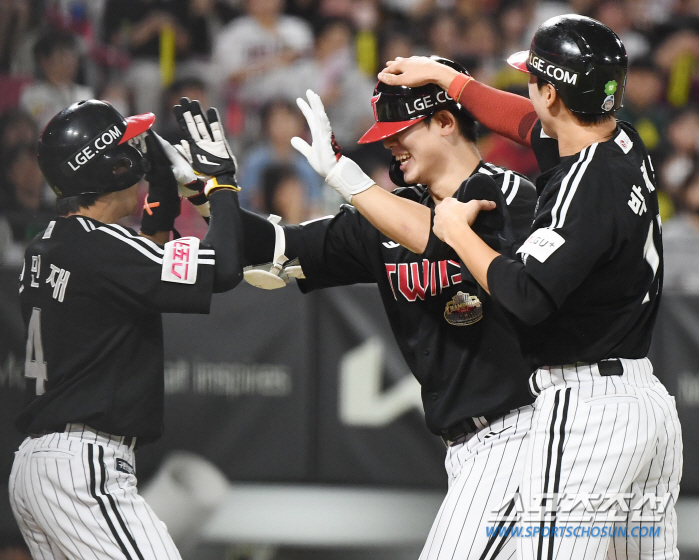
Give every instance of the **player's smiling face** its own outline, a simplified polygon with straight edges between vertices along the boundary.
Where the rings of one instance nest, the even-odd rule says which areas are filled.
[[[392,156],[400,162],[400,168],[407,183],[430,184],[432,175],[438,167],[440,144],[440,136],[436,126],[428,126],[423,120],[414,125],[384,140],[384,146],[391,150]]]

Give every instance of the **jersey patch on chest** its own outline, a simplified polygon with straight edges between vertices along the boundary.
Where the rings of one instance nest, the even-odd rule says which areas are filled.
[[[483,311],[482,304],[478,297],[470,294],[459,291],[447,304],[445,308],[444,315],[445,319],[451,324],[457,326],[466,326],[471,325],[481,320],[483,316]]]
[[[195,284],[197,276],[199,245],[199,239],[195,237],[184,237],[173,240],[165,244],[164,250],[161,279],[163,281],[185,284]]]
[[[518,254],[529,255],[533,257],[543,264],[549,257],[565,243],[565,239],[559,234],[553,230],[546,228],[540,228],[531,234],[525,242],[517,251]]]

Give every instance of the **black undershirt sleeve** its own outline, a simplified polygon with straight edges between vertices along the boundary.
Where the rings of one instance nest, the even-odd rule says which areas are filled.
[[[556,311],[556,305],[547,293],[536,280],[528,274],[524,264],[501,255],[491,262],[487,272],[487,279],[491,297],[527,325],[536,325],[544,320]]]
[[[244,254],[245,266],[253,266],[270,263],[273,259],[276,237],[274,225],[262,216],[248,210],[242,209],[240,210],[244,234]],[[300,226],[284,226],[286,243],[284,254],[290,261],[299,256],[299,239]]]
[[[215,249],[215,267],[213,293],[219,293],[230,290],[237,286],[243,279],[243,230],[241,226],[240,210],[237,193],[230,189],[219,189],[209,197],[211,212],[208,231],[202,242]]]

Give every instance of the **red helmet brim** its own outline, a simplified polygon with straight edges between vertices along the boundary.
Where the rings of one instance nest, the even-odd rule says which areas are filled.
[[[424,119],[427,116],[423,116],[418,118],[405,121],[391,122],[375,122],[373,126],[358,140],[359,144],[371,143],[385,139],[406,129]]]
[[[121,144],[126,142],[151,128],[156,118],[152,112],[143,114],[132,116],[126,118],[127,126],[125,131],[119,142]]]
[[[529,57],[530,51],[526,50],[524,51],[520,51],[511,55],[507,60],[507,63],[514,68],[518,70],[526,73],[530,73],[527,68],[527,64]]]

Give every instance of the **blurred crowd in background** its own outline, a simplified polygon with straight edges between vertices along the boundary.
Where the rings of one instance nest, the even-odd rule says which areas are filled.
[[[343,147],[383,189],[394,188],[388,176],[389,152],[379,144],[360,146],[355,142],[374,120],[370,100],[378,72],[386,61],[401,56],[436,54],[462,63],[479,81],[526,96],[526,76],[505,64],[508,54],[527,48],[536,27],[551,16],[573,12],[593,17],[611,27],[623,40],[630,58],[624,107],[618,117],[635,125],[650,150],[658,180],[665,234],[667,284],[699,291],[699,0],[95,0],[0,0],[0,260],[11,265],[21,262],[24,244],[45,227],[53,214],[54,198],[44,182],[35,158],[38,134],[55,113],[74,102],[93,97],[109,101],[124,115],[151,111],[157,114],[155,129],[172,143],[180,136],[170,108],[184,95],[220,109],[232,149],[238,158],[242,205],[257,212],[279,214],[285,222],[295,223],[336,212],[342,202],[290,145],[291,136],[308,136],[307,126],[294,101],[310,87],[321,96],[337,138]],[[479,146],[484,159],[534,177],[539,173],[533,153],[481,128]],[[182,234],[202,235],[205,222],[186,204],[176,226]]]

